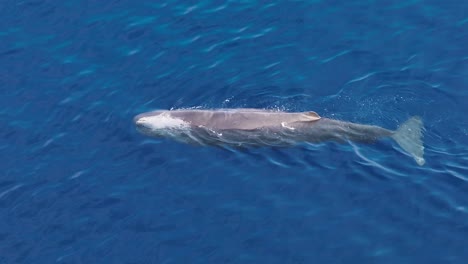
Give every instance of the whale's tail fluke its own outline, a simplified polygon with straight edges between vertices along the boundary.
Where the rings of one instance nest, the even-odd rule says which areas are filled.
[[[422,140],[423,134],[423,123],[420,117],[412,117],[401,125],[395,132],[391,137],[398,143],[400,147],[410,154],[420,166],[424,165],[425,161],[423,156],[424,154],[424,148]]]

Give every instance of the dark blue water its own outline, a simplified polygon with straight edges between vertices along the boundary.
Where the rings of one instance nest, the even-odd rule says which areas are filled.
[[[153,1],[3,0],[0,8],[0,263],[361,263],[468,263],[468,5],[466,1],[211,1]],[[137,133],[132,123],[133,116],[150,109],[188,108],[252,107],[298,111],[313,110],[326,117],[382,126],[393,130],[412,115],[420,115],[425,123],[425,166],[420,167],[393,142],[385,140],[372,145],[326,143],[281,149],[265,148],[229,151],[217,148],[191,146],[161,139],[150,139]]]

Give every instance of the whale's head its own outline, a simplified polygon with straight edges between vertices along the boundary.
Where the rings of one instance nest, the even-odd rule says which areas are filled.
[[[140,133],[150,136],[155,137],[177,137],[188,132],[190,128],[190,124],[182,119],[172,116],[169,111],[161,111],[159,110],[140,114],[134,117],[134,122],[137,129]]]

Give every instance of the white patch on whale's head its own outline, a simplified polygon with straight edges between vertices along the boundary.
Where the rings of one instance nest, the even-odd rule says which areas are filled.
[[[169,115],[165,114],[159,114],[161,115],[148,116],[139,118],[136,122],[137,125],[143,125],[153,130],[166,129],[174,129],[187,127],[190,125],[189,124],[181,119],[175,118]]]
[[[135,118],[135,123],[138,130],[142,133],[150,136],[163,137],[176,137],[182,133],[187,132],[190,128],[190,124],[182,119],[176,118],[166,113],[160,113],[162,114],[148,115]]]

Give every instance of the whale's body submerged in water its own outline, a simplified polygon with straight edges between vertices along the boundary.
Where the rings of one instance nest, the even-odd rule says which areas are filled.
[[[142,133],[149,136],[170,138],[181,142],[200,145],[243,146],[286,146],[304,142],[316,143],[326,141],[346,142],[350,141],[370,143],[383,138],[392,138],[422,166],[425,162],[423,157],[424,151],[422,140],[423,123],[419,117],[412,117],[404,123],[395,131],[376,126],[358,124],[320,117],[316,112],[287,112],[257,109],[228,109],[208,110],[186,109],[183,110],[171,110],[167,111],[161,110],[144,113],[136,116],[134,120],[138,130]]]

